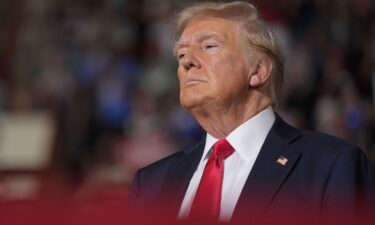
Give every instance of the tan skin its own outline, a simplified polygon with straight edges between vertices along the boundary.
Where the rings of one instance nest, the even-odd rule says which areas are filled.
[[[225,137],[240,125],[248,120],[264,109],[272,103],[269,93],[262,87],[268,83],[272,69],[272,62],[266,57],[258,54],[252,58],[251,62],[245,58],[242,50],[244,46],[240,34],[241,26],[236,22],[220,18],[212,17],[200,17],[199,19],[191,21],[186,27],[176,45],[175,52],[179,62],[178,73],[180,84],[180,101],[184,109],[193,115],[204,129],[213,136],[217,138],[221,138]]]

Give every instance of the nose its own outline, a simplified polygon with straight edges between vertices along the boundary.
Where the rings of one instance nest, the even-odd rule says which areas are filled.
[[[192,50],[191,50],[186,53],[186,55],[182,58],[181,62],[180,62],[183,67],[185,71],[188,71],[193,68],[200,68],[200,63],[196,56]]]

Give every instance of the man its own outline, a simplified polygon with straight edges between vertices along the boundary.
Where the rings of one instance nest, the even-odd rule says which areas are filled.
[[[175,54],[179,62],[178,73],[180,84],[180,100],[184,109],[193,115],[207,133],[205,140],[198,144],[172,155],[138,171],[135,176],[129,198],[131,206],[179,219],[212,219],[212,221],[270,222],[291,224],[323,221],[328,222],[351,222],[357,219],[365,221],[366,210],[371,210],[372,193],[375,188],[375,180],[373,171],[363,152],[355,146],[330,136],[296,129],[285,123],[273,110],[273,106],[277,105],[283,79],[283,58],[277,38],[260,18],[256,10],[250,3],[240,2],[231,3],[202,3],[185,9],[177,17],[177,34],[178,40],[175,46]]]

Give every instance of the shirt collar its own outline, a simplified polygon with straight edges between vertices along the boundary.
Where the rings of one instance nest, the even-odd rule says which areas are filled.
[[[235,150],[244,160],[248,161],[252,158],[254,153],[258,152],[263,144],[275,120],[275,115],[271,105],[265,109],[239,126],[226,137],[227,141],[232,145]],[[218,139],[207,133],[205,147],[201,161],[208,159],[209,155],[209,151],[212,147],[218,140]]]

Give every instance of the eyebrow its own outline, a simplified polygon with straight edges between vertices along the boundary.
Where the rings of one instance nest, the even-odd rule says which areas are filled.
[[[196,42],[201,43],[205,41],[206,40],[210,39],[214,39],[220,42],[224,42],[224,38],[221,36],[217,34],[213,33],[202,33],[192,38],[196,41]],[[187,46],[189,44],[185,41],[179,41],[177,42],[176,43],[173,52],[175,56],[178,55],[176,54],[179,49]]]

